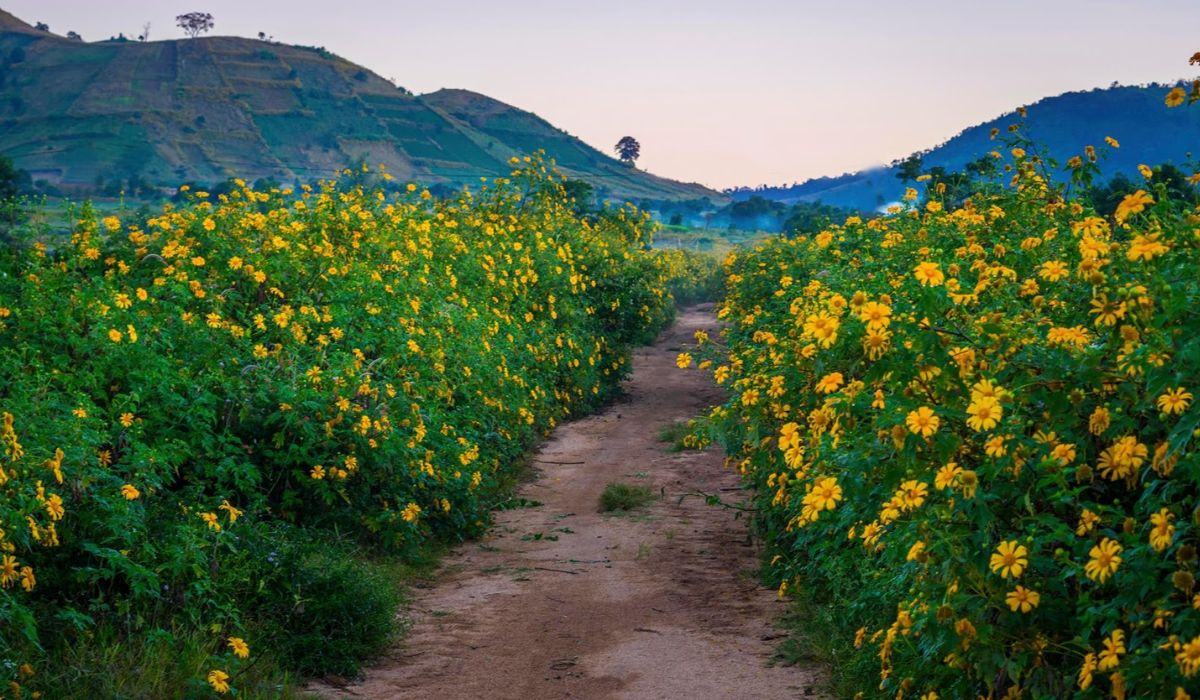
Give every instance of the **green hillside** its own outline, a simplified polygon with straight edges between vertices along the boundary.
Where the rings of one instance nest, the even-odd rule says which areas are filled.
[[[189,180],[209,182],[233,176],[307,181],[327,176],[353,162],[384,163],[399,180],[459,185],[509,173],[508,158],[543,148],[567,174],[587,181],[606,197],[673,200],[721,196],[701,186],[659,178],[620,163],[532,114],[478,94],[448,89],[416,97],[372,72],[321,49],[226,37],[148,42],[111,41],[86,43],[43,32],[0,10],[0,151],[37,179],[66,190],[85,192],[103,180],[138,178],[167,188]]]

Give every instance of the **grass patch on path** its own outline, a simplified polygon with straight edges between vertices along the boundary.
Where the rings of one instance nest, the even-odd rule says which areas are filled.
[[[600,497],[599,505],[602,512],[630,511],[643,506],[654,500],[654,494],[650,489],[644,486],[612,482],[606,486]]]

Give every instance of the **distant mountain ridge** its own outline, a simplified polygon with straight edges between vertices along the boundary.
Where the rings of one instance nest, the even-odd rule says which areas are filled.
[[[448,89],[417,97],[368,70],[321,49],[230,37],[145,42],[115,41],[84,43],[39,30],[0,9],[0,151],[37,179],[67,190],[85,191],[100,181],[136,177],[162,187],[189,181],[211,182],[231,177],[308,181],[328,176],[356,161],[386,165],[398,180],[459,186],[510,173],[509,158],[544,149],[566,175],[587,181],[605,198],[671,200],[726,197],[703,186],[661,178],[623,164],[533,114],[473,92]]]
[[[1120,144],[1102,165],[1102,174],[1107,179],[1119,173],[1134,175],[1138,164],[1156,165],[1168,162],[1181,166],[1190,153],[1200,156],[1200,109],[1167,108],[1163,100],[1170,85],[1118,86],[1066,93],[1040,100],[1027,107],[1027,117],[1022,120],[1015,111],[967,129],[923,154],[923,168],[940,166],[954,172],[998,147],[989,135],[993,127],[1004,131],[1009,125],[1021,121],[1025,135],[1046,149],[1044,154],[1064,163],[1072,156],[1082,154],[1085,145],[1101,145],[1106,135],[1117,139]],[[736,200],[756,195],[785,203],[816,202],[868,211],[898,200],[906,187],[896,176],[897,168],[891,165],[833,177],[818,178],[791,186],[744,188],[728,192]]]

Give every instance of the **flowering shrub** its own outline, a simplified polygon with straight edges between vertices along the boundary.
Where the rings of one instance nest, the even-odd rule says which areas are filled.
[[[252,523],[270,520],[350,532],[393,551],[416,553],[432,538],[461,538],[481,533],[508,467],[558,421],[588,410],[611,394],[627,370],[630,347],[654,335],[670,318],[666,265],[650,252],[648,219],[633,209],[605,209],[592,224],[578,219],[550,166],[535,158],[515,163],[514,176],[440,203],[413,186],[397,197],[364,188],[350,176],[299,191],[239,189],[217,198],[194,192],[189,203],[141,221],[101,218],[85,208],[68,239],[48,239],[0,252],[0,637],[0,674],[19,684],[36,670],[38,641],[62,625],[88,628],[98,617],[117,615],[135,631],[154,608],[231,638],[224,664],[208,676],[208,687],[224,694],[236,680],[235,668],[255,647],[238,627],[256,589],[222,584],[222,565],[238,558]]]
[[[719,313],[727,323],[728,350],[714,374],[731,391],[728,403],[713,410],[710,423],[752,491],[781,595],[797,588],[835,604],[849,663],[877,672],[850,680],[864,695],[923,698],[1187,697],[1200,691],[1200,597],[1196,585],[1200,473],[1194,393],[1200,380],[1200,212],[1171,197],[1147,167],[1144,187],[1124,199],[1111,219],[1098,216],[1064,187],[1048,185],[1047,163],[1016,147],[1004,167],[1012,181],[994,184],[955,207],[934,186],[922,205],[915,190],[890,215],[865,221],[857,217],[811,236],[769,242],[727,261],[728,295]]]
[[[668,290],[679,305],[716,301],[720,297],[723,280],[721,266],[715,256],[682,249],[675,248],[657,250],[661,263],[665,265],[668,280]]]

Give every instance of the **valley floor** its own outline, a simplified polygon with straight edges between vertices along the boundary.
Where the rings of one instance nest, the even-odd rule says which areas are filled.
[[[735,519],[733,510],[709,506],[692,492],[721,493],[736,502],[738,479],[715,446],[704,452],[670,452],[658,435],[665,426],[697,416],[721,397],[704,372],[677,370],[674,357],[697,329],[715,330],[716,320],[706,309],[683,310],[677,323],[653,345],[637,351],[627,397],[600,414],[561,426],[534,458],[539,474],[517,494],[542,506],[499,512],[492,532],[485,540],[466,544],[447,557],[432,587],[418,591],[411,612],[413,626],[403,643],[352,685],[315,684],[310,690],[331,698],[476,698],[533,700],[544,698],[785,698],[823,695],[819,669],[767,665],[783,635],[771,623],[786,611],[773,592],[758,585],[751,572],[758,563],[744,520]],[[599,495],[610,482],[647,485],[659,498],[646,508],[619,515],[598,513]]]

